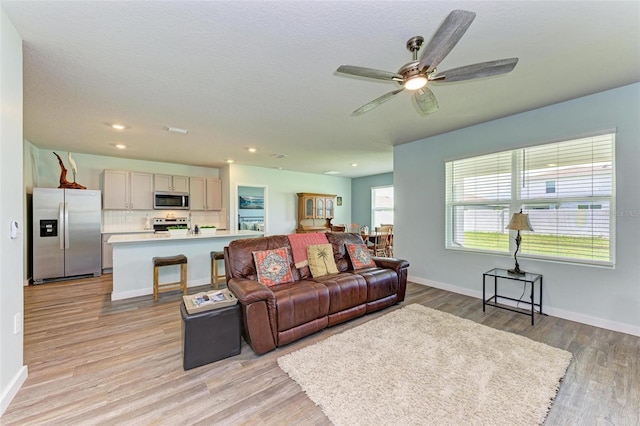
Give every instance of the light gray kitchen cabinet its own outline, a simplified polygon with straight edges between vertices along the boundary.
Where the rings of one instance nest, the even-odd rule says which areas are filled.
[[[149,210],[153,209],[153,175],[148,173],[134,172],[116,170],[104,170],[103,183],[103,210]]]
[[[189,177],[183,176],[162,175],[156,174],[154,177],[154,185],[155,191],[170,192],[189,192]]]
[[[221,182],[218,178],[190,177],[190,210],[203,211],[203,210],[214,211],[218,211],[222,209],[222,199]]]
[[[218,211],[222,210],[222,196],[221,179],[207,178],[206,181],[206,199],[207,203],[206,208],[208,210]]]
[[[113,266],[113,249],[112,245],[106,243],[113,234],[102,234],[102,267],[103,271],[106,269],[111,269]]]

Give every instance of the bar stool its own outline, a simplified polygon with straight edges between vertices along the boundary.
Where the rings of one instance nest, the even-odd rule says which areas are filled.
[[[154,301],[158,302],[158,296],[160,292],[176,290],[182,290],[185,296],[187,293],[187,257],[181,254],[180,255],[165,257],[153,257],[154,273],[153,291],[154,297]],[[172,266],[174,265],[180,265],[180,281],[161,284],[159,282],[159,268],[167,266]]]
[[[211,261],[211,285],[215,286],[215,290],[219,288],[219,283],[226,280],[225,274],[220,274],[219,263],[220,260],[224,261],[224,251],[210,251]]]

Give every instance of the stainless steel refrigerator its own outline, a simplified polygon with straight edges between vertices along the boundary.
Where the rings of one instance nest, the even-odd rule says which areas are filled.
[[[86,275],[101,276],[101,191],[72,189],[33,188],[33,283],[41,283],[45,280]]]

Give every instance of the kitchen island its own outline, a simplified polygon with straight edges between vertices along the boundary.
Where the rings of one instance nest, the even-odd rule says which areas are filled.
[[[109,238],[108,242],[113,248],[113,287],[111,300],[117,300],[140,296],[153,294],[153,257],[175,256],[181,253],[188,257],[188,271],[187,276],[188,286],[196,286],[211,283],[210,268],[210,251],[221,251],[233,240],[244,238],[253,238],[262,237],[265,233],[256,231],[218,231],[214,234],[184,235],[171,235],[167,233],[151,233],[114,235]],[[178,266],[161,268],[159,277],[161,282],[178,281],[179,271]]]

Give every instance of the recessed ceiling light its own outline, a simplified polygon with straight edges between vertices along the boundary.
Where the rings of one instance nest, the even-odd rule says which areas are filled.
[[[275,153],[277,154],[272,154],[271,157],[274,158],[275,158],[279,159],[284,158],[288,156],[285,154]]]
[[[341,172],[335,171],[325,171],[327,172],[323,172],[323,174],[332,175],[338,174]]]
[[[115,147],[119,149],[126,149],[126,145],[122,144],[116,144]]]
[[[229,164],[234,163],[234,160],[232,159],[227,159],[226,162],[227,163]]]
[[[353,167],[357,167],[358,165],[358,163],[351,163],[352,168]]]
[[[111,123],[111,127],[116,130],[125,130],[126,128],[126,126],[122,124],[117,123],[113,123],[112,125]]]
[[[164,128],[169,132],[185,135],[188,134],[189,131],[188,130],[175,127],[168,126],[168,127]]]
[[[246,147],[247,151],[248,151],[252,153],[253,153],[257,152],[257,148],[252,147],[248,147],[247,149]]]

